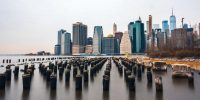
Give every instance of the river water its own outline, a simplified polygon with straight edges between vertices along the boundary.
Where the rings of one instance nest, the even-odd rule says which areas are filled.
[[[71,70],[70,74],[70,80],[69,84],[65,83],[65,74],[62,79],[57,74],[57,86],[56,90],[51,90],[50,85],[46,80],[39,72],[38,63],[35,64],[36,68],[34,75],[31,82],[31,90],[23,90],[22,80],[22,76],[23,72],[20,72],[18,79],[15,79],[12,72],[12,78],[10,82],[6,82],[6,86],[5,90],[0,90],[0,100],[200,100],[200,75],[195,72],[194,75],[194,84],[189,84],[187,79],[172,79],[171,75],[172,71],[169,67],[167,72],[157,73],[153,73],[153,78],[157,75],[161,75],[163,79],[163,93],[156,93],[155,87],[154,80],[152,85],[147,85],[146,70],[142,75],[141,79],[136,78],[136,82],[135,84],[136,88],[135,92],[130,92],[127,87],[126,83],[123,76],[118,73],[118,69],[112,61],[111,77],[110,80],[110,90],[107,92],[103,92],[102,79],[103,73],[105,68],[106,62],[103,67],[96,75],[93,79],[89,79],[89,83],[83,83],[83,87],[82,91],[76,91],[75,86],[75,81],[73,78],[73,69]],[[20,69],[23,69],[23,65],[20,65]],[[1,72],[4,68],[0,68]],[[11,68],[14,70],[14,67]]]

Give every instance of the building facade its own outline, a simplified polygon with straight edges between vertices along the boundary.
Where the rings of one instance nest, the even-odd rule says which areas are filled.
[[[150,38],[152,35],[152,27],[153,23],[152,22],[152,15],[149,15],[148,28],[148,32],[147,32]]]
[[[56,55],[60,55],[61,53],[61,45],[57,45],[59,44],[55,45],[54,50],[54,54]]]
[[[102,50],[102,42],[103,34],[103,30],[102,26],[95,26],[94,28],[93,41],[93,54],[101,54]]]
[[[76,23],[74,23],[73,26],[73,45],[72,49],[73,55],[78,55],[84,53],[85,53],[86,46],[87,42],[87,25],[82,24],[84,23],[78,22]]]
[[[192,36],[193,32],[193,30],[191,27],[190,29],[178,28],[179,29],[175,29],[172,33],[171,42],[172,40],[172,45],[173,49],[189,49],[193,48],[194,43],[193,38],[193,34]]]
[[[145,51],[146,44],[144,30],[144,22],[143,24],[140,18],[138,18],[140,19],[136,21],[133,25],[131,31],[132,29],[132,33],[130,33],[131,35],[131,43],[132,53],[144,53]]]
[[[55,45],[54,50],[55,55],[71,55],[71,34],[67,32],[65,32],[67,31],[62,29],[58,31],[58,36],[57,40],[58,38],[57,45]]]
[[[71,55],[71,34],[67,32],[66,32],[62,34],[61,37],[61,54],[64,55]]]
[[[174,14],[173,13],[173,9],[172,11],[172,15],[170,17],[170,34],[175,28],[176,30],[176,18]]]
[[[127,31],[126,30],[123,34],[120,45],[120,54],[132,54],[131,49],[131,41],[129,35]]]
[[[116,32],[114,36],[115,36],[115,37],[119,43],[120,45],[122,37],[123,36],[123,32]]]
[[[164,20],[163,22],[162,20],[162,32],[166,32],[170,29],[169,28],[168,20]]]
[[[117,31],[117,26],[114,22],[113,27],[113,34],[114,36]]]
[[[104,37],[102,43],[102,54],[110,55],[114,55],[119,54],[118,47],[119,49],[117,39],[114,37]]]

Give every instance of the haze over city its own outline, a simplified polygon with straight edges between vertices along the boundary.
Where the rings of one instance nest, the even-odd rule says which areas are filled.
[[[112,27],[113,23],[117,23],[117,30],[123,32],[127,30],[128,23],[132,21],[136,21],[140,16],[143,23],[145,23],[148,19],[148,15],[152,15],[153,19],[153,24],[159,24],[161,28],[162,20],[169,20],[170,15],[172,14],[171,10],[174,9],[174,14],[177,19],[177,27],[181,27],[181,18],[184,17],[185,18],[184,22],[192,26],[200,22],[200,14],[197,13],[200,8],[198,5],[200,2],[199,0],[166,0],[164,1],[158,0],[101,0],[42,0],[44,1],[39,0],[5,0],[0,2],[1,9],[0,10],[1,15],[0,18],[0,43],[1,47],[0,50],[0,54],[21,54],[40,51],[41,50],[52,52],[57,41],[57,31],[62,28],[67,30],[68,32],[72,33],[72,24],[76,22],[82,22],[88,26],[88,36],[92,37],[94,28],[94,26],[99,25],[103,26],[103,32],[105,36],[112,32]]]

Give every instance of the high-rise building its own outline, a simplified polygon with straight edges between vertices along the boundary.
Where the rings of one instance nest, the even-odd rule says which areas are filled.
[[[60,45],[61,45],[61,40],[62,34],[63,34],[67,31],[63,29],[62,29],[58,31],[58,35],[57,42],[58,40],[57,44]]]
[[[132,30],[132,32],[128,34],[132,34],[130,35],[131,39],[131,43],[132,53],[144,53],[145,49],[146,46],[144,45],[146,44],[144,30],[144,22],[143,24],[140,18],[138,18],[140,19],[136,21],[133,25],[130,30]]]
[[[95,26],[94,28],[93,41],[93,54],[101,54],[102,50],[102,42],[103,34],[103,30],[102,26]]]
[[[159,29],[157,32],[157,46],[159,50],[164,50],[166,46],[165,32],[161,32]]]
[[[116,32],[114,36],[117,40],[119,43],[120,45],[122,37],[123,36],[123,32]]]
[[[130,22],[128,25],[128,33],[131,40],[131,43],[132,41],[133,33],[132,35],[133,32],[134,22]]]
[[[185,28],[177,28],[179,29],[174,29],[176,30],[172,31],[172,38],[171,36],[172,40],[171,38],[172,44],[172,48],[175,49],[189,49],[193,48],[193,44],[194,46],[193,42],[193,38],[192,34],[193,32],[193,28],[183,29]]]
[[[119,49],[117,39],[111,35],[107,36],[109,37],[104,37],[102,43],[102,54],[113,55],[119,54],[118,47]]]
[[[132,53],[131,50],[131,41],[129,35],[127,31],[126,30],[123,34],[120,45],[120,54],[131,54]]]
[[[82,24],[84,23],[78,22],[76,23],[74,23],[73,26],[73,48],[72,46],[73,55],[78,55],[82,53],[85,53],[85,50],[87,42],[87,25]]]
[[[92,37],[88,37],[87,40],[87,45],[93,45],[93,38]]]
[[[165,32],[169,30],[169,27],[168,20],[164,20],[163,22],[162,20],[162,32]]]
[[[61,54],[64,55],[71,55],[71,34],[67,32],[66,32],[62,34],[61,37]]]
[[[184,23],[186,24],[183,24],[183,28],[186,29],[188,29],[188,24]]]
[[[65,32],[67,31],[62,29],[58,31],[58,42],[56,46],[55,44],[54,53],[57,55],[70,55],[71,53],[71,34],[67,32]]]
[[[176,27],[176,18],[174,14],[173,13],[173,9],[172,11],[172,15],[170,17],[170,34]]]
[[[152,35],[152,15],[149,15],[148,28],[148,32],[147,33],[149,36],[150,38]]]
[[[61,53],[61,45],[57,45],[59,44],[55,45],[54,50],[54,54],[56,55],[60,55]]]
[[[117,31],[117,26],[114,22],[113,27],[113,34],[114,36]]]

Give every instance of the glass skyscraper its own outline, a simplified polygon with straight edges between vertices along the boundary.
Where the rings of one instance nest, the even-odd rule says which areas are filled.
[[[146,45],[145,41],[146,43],[145,39],[144,28],[144,22],[143,24],[141,20],[139,17],[139,21],[138,19],[133,25],[133,23],[132,21],[132,26],[129,28],[133,28],[128,30],[133,30],[132,31],[132,32],[130,31],[129,34],[131,38],[132,41],[131,42],[132,48],[131,46],[132,50],[132,53],[144,53],[145,51],[145,46],[146,48],[145,43]]]
[[[84,23],[78,22],[74,24],[73,25],[73,45],[72,52],[73,50],[73,55],[78,55],[82,53],[85,53],[85,50],[87,42],[87,25],[82,24]]]
[[[93,41],[93,54],[101,54],[101,50],[102,48],[101,49],[102,45],[101,43],[102,43],[103,34],[103,30],[102,26],[95,26],[94,28]]]
[[[55,44],[55,48],[54,51],[55,49],[55,54],[58,55],[71,55],[71,34],[67,32],[65,32],[67,31],[62,29],[58,31],[58,42],[56,46]]]
[[[119,46],[116,38],[114,37],[104,37],[102,43],[102,54],[112,55],[119,54],[118,47],[119,49],[118,45]]]
[[[168,20],[164,20],[163,22],[162,20],[162,32],[167,32],[169,28]]]
[[[172,11],[172,15],[170,17],[170,34],[176,27],[176,18],[174,14],[173,16],[173,9]]]

